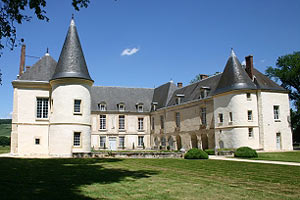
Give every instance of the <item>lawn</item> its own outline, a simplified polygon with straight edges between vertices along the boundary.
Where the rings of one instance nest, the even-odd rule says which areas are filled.
[[[223,161],[215,160],[195,160],[173,159],[24,159],[0,158],[0,195],[1,199],[123,199],[227,199],[300,199],[300,167],[279,165]]]
[[[11,152],[10,151],[10,146],[0,146],[0,154],[7,153]]]
[[[11,124],[0,124],[0,136],[3,136],[10,137],[11,133]]]
[[[266,160],[279,161],[296,162],[300,162],[300,151],[293,151],[289,152],[274,152],[262,153],[258,153],[258,158],[254,158],[257,160]]]

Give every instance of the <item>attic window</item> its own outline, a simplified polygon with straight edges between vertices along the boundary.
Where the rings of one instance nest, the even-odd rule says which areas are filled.
[[[143,103],[138,103],[136,106],[137,111],[139,112],[143,112]]]
[[[101,111],[106,111],[106,103],[104,102],[102,102],[98,104],[98,109]]]
[[[200,95],[199,98],[202,99],[206,98],[208,95],[210,88],[208,87],[201,87],[200,91]]]
[[[177,105],[182,103],[182,99],[183,99],[185,95],[183,94],[176,94],[176,98],[175,103]]]
[[[125,111],[125,104],[124,103],[120,103],[119,105],[118,103],[118,107],[119,111]]]
[[[158,103],[156,102],[152,102],[152,111],[156,111]]]

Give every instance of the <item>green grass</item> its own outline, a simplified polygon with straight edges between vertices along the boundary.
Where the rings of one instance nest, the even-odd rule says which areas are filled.
[[[0,124],[0,136],[3,136],[10,137],[11,133],[11,124]]]
[[[300,199],[300,167],[292,166],[251,163],[211,160],[158,159],[24,159],[0,158],[0,195],[1,199],[121,199],[214,199]]]
[[[258,158],[253,158],[256,160],[264,160],[279,161],[296,162],[300,162],[300,151],[293,151],[289,152],[274,152],[262,153],[258,153]]]
[[[11,152],[10,151],[10,146],[0,146],[0,154],[7,153]]]

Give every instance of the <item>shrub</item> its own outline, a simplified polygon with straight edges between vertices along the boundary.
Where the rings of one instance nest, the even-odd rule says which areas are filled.
[[[215,155],[215,150],[213,149],[205,149],[204,151],[209,155]]]
[[[234,154],[235,157],[248,158],[254,158],[258,157],[258,155],[256,151],[249,147],[241,147],[237,149]]]
[[[9,146],[10,144],[10,137],[0,136],[0,145],[3,146]]]
[[[193,148],[189,150],[184,156],[185,159],[208,159],[208,154],[202,150],[194,148]]]

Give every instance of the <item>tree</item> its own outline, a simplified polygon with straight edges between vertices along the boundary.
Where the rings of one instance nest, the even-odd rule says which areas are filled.
[[[300,142],[300,52],[295,52],[292,54],[290,54],[282,56],[278,58],[276,63],[276,67],[268,67],[266,71],[267,76],[274,79],[277,83],[279,81],[281,82],[281,86],[290,91],[290,98],[292,101],[295,109],[291,109],[291,119],[293,134],[294,141]]]
[[[17,38],[17,30],[15,24],[21,24],[24,22],[29,22],[34,17],[22,13],[26,10],[30,10],[34,11],[34,16],[40,20],[49,21],[49,19],[46,15],[46,10],[45,12],[46,4],[46,0],[1,0],[0,3],[0,56],[2,55],[2,51],[6,46],[12,50],[19,44],[24,42],[24,39],[22,37],[19,41]],[[77,12],[81,8],[85,8],[89,6],[90,0],[72,0],[72,5]],[[2,80],[1,77],[2,74],[0,72],[0,85]]]

